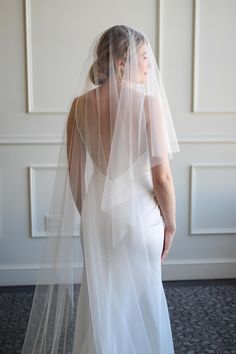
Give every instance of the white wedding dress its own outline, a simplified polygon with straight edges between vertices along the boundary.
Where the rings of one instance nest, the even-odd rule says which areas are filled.
[[[134,178],[138,192],[137,202],[137,226],[134,240],[130,238],[127,234],[116,251],[112,251],[111,232],[111,221],[108,213],[98,211],[101,204],[99,197],[99,190],[103,191],[105,177],[99,170],[95,168],[92,175],[83,208],[81,226],[81,242],[84,260],[84,265],[78,303],[73,350],[73,354],[101,354],[95,346],[94,335],[94,328],[100,335],[96,338],[102,338],[101,352],[108,354],[174,354],[171,328],[167,304],[161,277],[161,255],[164,237],[164,221],[157,203],[154,197],[150,166],[147,153],[143,155],[135,164],[136,173]],[[145,274],[146,269],[143,249],[146,244],[151,267],[149,274]],[[129,216],[129,198],[121,204],[125,215]],[[97,255],[96,264],[87,264],[93,262],[100,243],[100,259]],[[88,287],[87,272],[90,272],[90,283]],[[145,235],[145,244],[141,239]],[[123,189],[122,176],[120,185]],[[96,195],[97,204],[93,203]],[[94,318],[92,322],[91,307]],[[118,182],[118,197],[119,195],[119,180]],[[106,269],[106,273],[101,270]]]

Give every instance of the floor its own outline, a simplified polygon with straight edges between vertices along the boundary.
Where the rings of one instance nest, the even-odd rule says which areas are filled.
[[[175,354],[236,354],[236,279],[224,279],[222,280],[173,281],[163,281],[163,285],[165,290],[169,311],[172,329],[175,350]],[[34,286],[13,286],[9,287],[0,287],[0,354],[10,354],[21,353],[22,348],[34,292]]]

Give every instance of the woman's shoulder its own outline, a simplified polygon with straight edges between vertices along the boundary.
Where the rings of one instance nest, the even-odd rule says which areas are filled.
[[[84,117],[84,112],[87,111],[88,107],[91,109],[92,106],[93,108],[93,101],[94,103],[93,96],[93,91],[95,91],[96,90],[91,90],[81,95],[75,96],[72,100],[70,111],[68,118],[68,122],[70,120],[76,120],[78,126],[79,125],[83,125]],[[86,115],[87,119],[89,116],[87,113]]]
[[[83,103],[89,103],[94,97],[94,95],[96,91],[96,89],[91,89],[93,90],[88,91],[85,93],[78,96],[74,97],[72,101],[72,105],[73,105],[77,106],[82,104]]]

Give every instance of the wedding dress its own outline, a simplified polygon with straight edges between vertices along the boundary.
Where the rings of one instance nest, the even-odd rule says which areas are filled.
[[[100,34],[94,41],[80,79],[81,87],[71,105],[64,129],[49,214],[58,215],[57,229],[50,233],[45,245],[43,261],[48,267],[43,267],[39,274],[22,354],[44,353],[85,354],[174,354],[174,348],[170,320],[161,275],[161,255],[163,246],[165,222],[153,191],[152,168],[179,150],[177,139],[163,85],[149,41],[144,34],[125,25],[117,25]],[[75,268],[79,261],[76,233],[79,233],[83,260],[82,278],[78,298],[74,286],[80,282]]]
[[[164,222],[153,194],[153,188],[148,157],[144,154],[136,166],[137,172],[135,178],[140,190],[140,195],[137,200],[137,213],[134,217],[140,220],[135,229],[136,240],[131,241],[127,236],[125,246],[114,252],[110,241],[111,229],[111,222],[105,213],[98,213],[101,200],[95,191],[103,189],[99,186],[104,184],[104,177],[98,169],[94,171],[89,188],[87,199],[84,203],[83,213],[99,221],[95,223],[88,219],[81,235],[83,244],[83,231],[87,238],[89,233],[91,238],[95,236],[102,245],[101,258],[102,265],[107,271],[101,283],[102,289],[100,289],[101,295],[106,303],[106,311],[111,317],[112,325],[103,328],[105,338],[107,338],[109,346],[104,353],[125,354],[161,353],[166,354],[174,353],[171,329],[167,305],[161,278],[161,254],[164,236]],[[96,304],[95,293],[91,288],[92,298],[89,299],[85,265],[83,272],[77,315],[77,323],[78,327],[75,331],[75,341],[73,354],[97,354],[92,327],[89,301]],[[150,274],[143,273],[141,268],[145,268],[145,264],[141,265],[143,261],[143,250],[142,233],[145,233],[148,255],[150,262]],[[96,193],[97,199],[97,205],[88,202]],[[129,200],[122,207],[128,212]],[[94,323],[98,325],[103,327],[103,323]],[[91,255],[95,250],[89,249]],[[133,284],[129,281],[134,277]]]

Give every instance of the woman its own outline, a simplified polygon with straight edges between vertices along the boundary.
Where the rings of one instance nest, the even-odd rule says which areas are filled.
[[[74,300],[74,287],[68,284],[78,283],[78,277],[71,273],[72,263],[79,261],[73,253],[78,249],[71,237],[57,237],[48,249],[52,249],[53,266],[43,296],[38,284],[33,307],[43,303],[42,311],[30,319],[34,324],[34,331],[28,330],[23,353],[121,354],[173,354],[174,350],[169,315],[161,277],[161,263],[168,254],[176,230],[175,211],[175,193],[169,163],[169,159],[179,148],[164,88],[149,41],[143,33],[124,25],[116,25],[103,32],[94,40],[80,81],[82,85],[77,96],[72,103],[66,124],[66,160],[68,175],[58,171],[51,206],[51,212],[60,214],[60,224],[57,236],[71,235],[76,223],[79,229],[84,264],[78,302]],[[33,347],[30,341],[38,333]],[[62,147],[60,157],[63,162],[64,151]],[[57,265],[64,263],[63,269]]]
[[[84,353],[173,353],[171,334],[165,300],[161,283],[160,260],[166,258],[176,229],[174,189],[167,154],[168,150],[164,127],[160,117],[155,126],[156,115],[161,114],[161,104],[155,96],[147,96],[134,85],[146,85],[151,91],[151,84],[156,85],[155,81],[148,77],[150,68],[154,63],[147,40],[142,34],[126,26],[114,26],[103,33],[96,47],[95,60],[90,70],[90,79],[96,87],[73,101],[67,125],[68,138],[67,143],[71,185],[75,202],[82,216],[83,228],[81,234],[83,245],[84,262],[89,278],[89,293],[87,295],[86,272],[82,281],[80,313],[78,317],[82,323],[84,317],[89,310],[88,298],[94,318],[81,328],[75,348],[92,345],[94,349],[86,348]],[[86,152],[87,150],[94,168],[87,194],[83,193]],[[150,167],[150,155],[147,155],[147,142],[153,143],[152,139],[160,139],[154,149]],[[94,325],[94,333],[86,343],[87,334]],[[93,269],[90,264],[96,253],[97,262]],[[108,303],[102,302],[109,291]],[[107,323],[99,322],[109,316]],[[97,307],[96,300],[102,301]],[[101,279],[97,285],[95,279]],[[125,278],[118,282],[119,277]],[[78,170],[78,160],[81,168]],[[101,334],[99,328],[103,326]],[[150,134],[150,123],[152,130]]]

